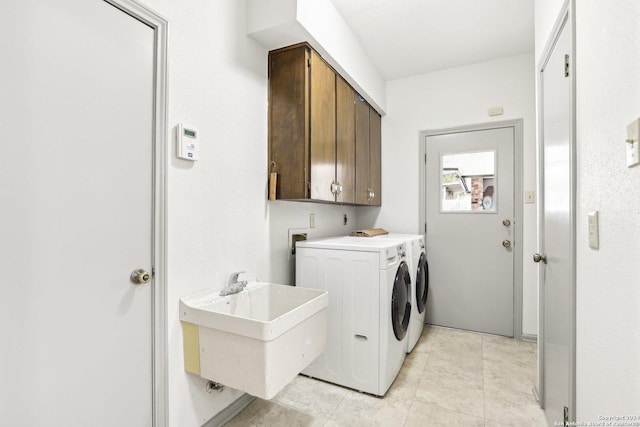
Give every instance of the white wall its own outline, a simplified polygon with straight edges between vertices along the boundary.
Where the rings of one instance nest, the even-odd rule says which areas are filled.
[[[355,35],[330,0],[248,0],[248,22],[247,33],[269,50],[287,46],[301,42],[308,42],[349,83],[381,114],[385,113],[386,103],[386,84],[382,76],[368,56]]]
[[[577,218],[577,420],[598,420],[599,415],[639,414],[640,409],[640,166],[630,169],[625,166],[626,125],[640,116],[640,42],[640,3],[636,0],[617,0],[612,2],[578,1],[576,14],[577,54],[578,199]],[[588,248],[587,213],[596,210],[600,213],[600,250]]]
[[[391,81],[387,82],[387,114],[382,121],[382,208],[359,208],[358,226],[365,227],[374,225],[396,232],[421,233],[422,227],[419,215],[419,131],[522,118],[523,119],[524,147],[523,184],[525,190],[535,190],[535,133],[533,53],[530,53]],[[524,257],[523,334],[537,335],[537,272],[529,259],[536,246],[536,204],[525,204],[523,214],[524,243],[523,248]],[[487,110],[492,107],[504,107],[504,116],[488,117]]]
[[[190,163],[175,158],[173,141],[169,149],[168,182],[168,361],[170,426],[197,426],[208,420],[242,394],[227,388],[223,393],[205,393],[205,381],[183,370],[182,333],[178,315],[178,301],[181,296],[209,287],[221,287],[231,271],[246,270],[249,276],[289,284],[293,282],[293,264],[286,259],[287,228],[308,226],[310,212],[315,213],[316,228],[310,231],[314,237],[345,233],[341,215],[346,212],[355,224],[355,208],[305,203],[266,201],[267,168],[267,50],[246,35],[247,13],[245,1],[230,0],[177,2],[168,0],[144,0],[146,4],[170,21],[169,53],[169,123],[172,128],[179,122],[187,123],[199,129],[202,149],[200,162]]]
[[[599,421],[598,416],[637,414],[640,403],[640,309],[640,261],[640,167],[629,169],[625,166],[626,125],[640,116],[640,53],[637,47],[640,43],[640,29],[637,24],[640,13],[640,4],[634,0],[603,1],[576,1],[577,156],[578,191],[577,198],[577,336],[576,379],[577,421]],[[559,0],[538,0],[536,4],[536,52],[539,58],[562,4]],[[587,213],[598,210],[600,215],[600,250],[588,248]]]

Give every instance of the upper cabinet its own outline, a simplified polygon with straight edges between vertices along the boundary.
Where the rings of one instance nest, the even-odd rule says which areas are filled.
[[[350,85],[327,64],[307,43],[269,52],[269,157],[270,171],[277,172],[276,199],[305,200],[350,204],[380,205],[380,116],[355,91]],[[367,111],[365,120],[361,110],[365,107]]]

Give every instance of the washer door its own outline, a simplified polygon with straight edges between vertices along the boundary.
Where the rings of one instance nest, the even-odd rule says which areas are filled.
[[[393,288],[391,302],[391,312],[393,329],[396,338],[399,342],[404,338],[407,332],[411,312],[410,293],[410,287],[411,281],[409,271],[407,265],[403,260],[400,264],[396,273]]]
[[[428,264],[426,259],[426,255],[423,251],[420,256],[418,264],[418,268],[416,278],[416,296],[417,308],[419,313],[423,313],[425,309],[427,300],[428,292],[429,275]]]

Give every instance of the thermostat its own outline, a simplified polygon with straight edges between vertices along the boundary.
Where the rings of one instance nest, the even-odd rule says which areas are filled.
[[[184,127],[182,124],[177,124],[177,157],[182,159],[194,161],[199,160],[199,146],[197,134],[197,131],[191,128]]]

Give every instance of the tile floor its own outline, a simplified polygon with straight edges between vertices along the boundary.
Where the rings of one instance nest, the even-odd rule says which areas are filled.
[[[237,426],[428,426],[546,426],[544,415],[531,393],[536,377],[536,344],[515,341],[511,339],[457,330],[427,326],[412,353],[408,355],[398,376],[384,398],[379,398],[303,376],[299,376],[271,401],[257,399],[225,425],[230,427]]]

